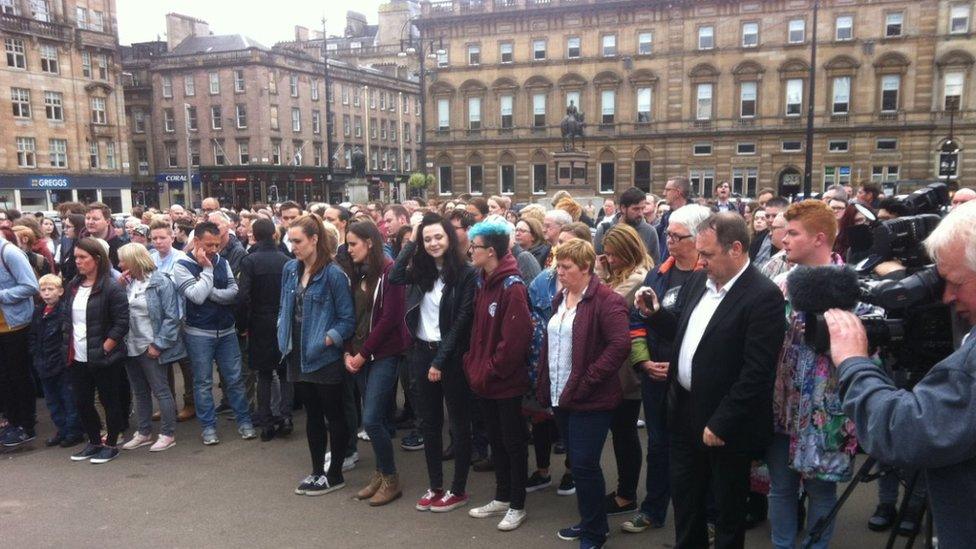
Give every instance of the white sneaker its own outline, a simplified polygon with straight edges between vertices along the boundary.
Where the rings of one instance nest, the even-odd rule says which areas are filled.
[[[512,531],[519,527],[527,518],[527,513],[523,510],[509,509],[506,513],[504,518],[498,523],[497,528],[502,531]]]
[[[133,450],[153,443],[150,435],[143,435],[137,431],[133,436],[131,440],[122,445],[122,449],[127,450]]]
[[[160,434],[155,443],[150,447],[149,452],[158,452],[163,451],[175,446],[175,438],[172,436],[161,435]]]
[[[369,435],[367,434],[365,430],[358,432],[357,437],[362,440],[366,441],[370,441]]]
[[[343,460],[342,471],[346,472],[354,469],[360,458],[357,450],[352,455],[348,456]],[[325,454],[324,466],[323,466],[326,471],[330,468],[331,462],[331,451]]]
[[[469,516],[476,518],[485,518],[504,515],[509,511],[510,507],[509,503],[494,500],[483,506],[474,508],[469,510]]]
[[[646,423],[645,420],[642,419],[638,419],[636,423],[637,428],[639,429],[644,428],[646,427]]]

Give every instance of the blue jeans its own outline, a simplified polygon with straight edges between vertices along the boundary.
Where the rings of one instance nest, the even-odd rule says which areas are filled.
[[[212,389],[213,383],[213,362],[216,362],[224,383],[223,389],[227,395],[239,426],[253,426],[241,375],[241,354],[236,335],[231,334],[218,338],[186,334],[184,338],[193,369],[194,397],[197,417],[204,429],[216,427],[215,409]]]
[[[655,381],[644,375],[642,379],[642,395],[648,442],[646,461],[647,465],[646,482],[646,495],[639,509],[654,525],[663,525],[666,519],[670,500],[669,447],[669,436],[667,430],[664,403],[666,397],[667,381]]]
[[[363,369],[365,378],[363,425],[369,437],[377,462],[377,469],[384,475],[396,474],[396,468],[391,433],[395,433],[395,425],[392,423],[390,405],[396,386],[398,357],[393,356],[367,362]]]
[[[62,438],[70,436],[80,436],[83,432],[75,402],[74,391],[65,371],[52,377],[40,379],[47,406],[52,420],[58,429],[58,433]]]
[[[769,470],[771,483],[769,497],[769,514],[772,542],[777,549],[791,549],[795,546],[799,526],[797,522],[801,475],[789,468],[789,435],[776,434],[767,452],[766,460]],[[836,483],[816,479],[802,478],[803,487],[809,498],[807,517],[807,531],[829,513],[836,501]],[[813,545],[813,549],[826,549],[830,544],[834,523],[832,522],[825,531],[819,542]]]
[[[600,544],[605,542],[609,529],[605,505],[606,486],[600,463],[601,455],[613,418],[613,411],[578,412],[561,409],[557,407],[554,411],[564,442],[576,486],[576,496],[580,519],[579,525],[581,538]]]

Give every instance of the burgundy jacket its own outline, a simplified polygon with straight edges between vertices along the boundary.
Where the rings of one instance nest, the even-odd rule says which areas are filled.
[[[378,283],[378,288],[371,312],[370,332],[362,346],[360,353],[369,360],[374,360],[402,354],[410,347],[411,341],[405,320],[406,312],[406,299],[405,286],[389,283],[389,274],[394,264],[392,260],[388,260],[383,269],[383,273]]]
[[[558,403],[551,403],[548,349],[548,330],[545,330],[539,363],[539,373],[537,387],[537,399],[545,406],[555,405],[562,409],[577,411],[606,411],[615,409],[622,401],[622,392],[618,371],[631,352],[628,307],[623,298],[593,276],[577,308],[573,329],[572,366],[571,372]],[[554,298],[552,308],[554,316],[563,298],[563,292],[558,292]]]
[[[529,391],[528,357],[533,330],[528,304],[527,289],[520,276],[515,257],[510,253],[501,259],[497,268],[486,278],[480,273],[474,300],[470,348],[462,361],[472,391],[483,398],[500,399],[521,396]],[[519,279],[510,279],[514,275]]]

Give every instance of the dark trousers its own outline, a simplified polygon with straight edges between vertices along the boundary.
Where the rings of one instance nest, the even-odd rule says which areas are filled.
[[[667,430],[664,403],[666,396],[667,381],[653,381],[645,375],[642,380],[642,394],[648,442],[647,452],[646,495],[639,509],[652,523],[664,525],[671,498],[669,470],[669,434]]]
[[[123,381],[122,377],[123,367],[119,364],[93,367],[85,363],[73,362],[69,368],[70,380],[74,387],[77,407],[82,426],[91,444],[100,445],[102,421],[95,406],[96,389],[100,400],[105,410],[105,422],[107,430],[106,445],[115,446],[120,433],[125,430],[126,416],[122,401]]]
[[[551,464],[551,453],[553,444],[559,439],[559,433],[556,422],[554,418],[549,418],[539,422],[532,423],[532,436],[536,465],[536,469],[549,469]]]
[[[613,445],[618,474],[617,496],[628,501],[635,501],[637,496],[637,487],[641,470],[642,452],[636,423],[640,412],[641,400],[632,400],[624,399],[621,403],[613,412],[611,427]]]
[[[312,475],[324,475],[324,458],[328,439],[331,439],[331,451],[333,456],[327,476],[333,483],[343,479],[342,468],[349,434],[345,416],[345,391],[342,383],[328,385],[304,382],[295,382],[295,390],[306,409],[306,432],[312,467]]]
[[[524,509],[525,497],[525,486],[527,479],[527,452],[525,424],[521,414],[522,397],[518,396],[504,399],[488,399],[483,397],[480,401],[495,469],[496,491],[495,500],[510,503],[510,508],[519,510]]]
[[[748,495],[751,458],[747,453],[719,447],[706,447],[702,441],[702,433],[671,432],[670,443],[671,484],[674,488],[672,498],[675,511],[676,549],[708,548],[707,517],[708,493],[710,488],[718,510],[715,547],[721,549],[744,547],[745,514]]]
[[[446,403],[455,452],[454,474],[450,491],[455,494],[464,494],[471,462],[472,446],[470,425],[471,417],[472,395],[460,363],[442,365],[447,372],[436,384],[428,380],[428,370],[437,351],[418,341],[408,356],[410,379],[421,429],[424,439],[428,475],[431,489],[443,489],[443,464],[442,457],[443,445],[444,407]]]
[[[263,370],[257,371],[257,384],[256,388],[257,406],[256,423],[262,426],[267,427],[284,418],[291,418],[295,393],[294,384],[286,380],[286,369],[284,365],[279,365],[275,370]],[[276,375],[278,380],[280,397],[277,409],[272,411],[272,399],[273,387]]]
[[[0,403],[3,407],[3,412],[11,426],[20,427],[32,434],[36,421],[36,389],[30,369],[31,359],[28,348],[29,327],[10,332],[0,334]]]
[[[175,384],[174,365],[179,367],[183,381],[184,390],[182,395],[184,407],[194,405],[193,394],[193,387],[192,370],[189,363],[189,359],[185,357],[177,362],[169,365],[170,366],[167,370],[167,381],[174,398],[177,394],[175,388]]]
[[[580,537],[600,545],[605,542],[609,529],[605,505],[606,486],[600,462],[602,452],[613,418],[614,411],[579,412],[555,408],[556,420],[560,427],[575,483],[578,509],[580,517]]]
[[[65,370],[58,374],[50,377],[40,379],[43,388],[45,399],[52,421],[58,429],[58,433],[62,438],[81,434],[82,430],[76,406],[74,392]]]

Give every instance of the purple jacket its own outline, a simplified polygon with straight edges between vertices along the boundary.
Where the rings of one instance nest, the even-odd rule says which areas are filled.
[[[545,406],[555,406],[572,411],[602,411],[613,410],[621,403],[622,393],[618,370],[630,354],[631,346],[627,305],[623,298],[593,275],[585,293],[578,305],[573,327],[572,370],[558,402],[551,404],[548,350],[548,330],[545,331],[539,364],[537,399]],[[555,315],[563,298],[563,293],[559,291],[553,301],[552,311]]]
[[[370,331],[361,349],[361,354],[369,360],[374,360],[402,354],[409,348],[411,341],[405,320],[406,312],[406,287],[390,283],[388,279],[394,264],[392,260],[388,260],[384,267],[382,276],[378,282],[378,289],[374,300],[371,314]]]

